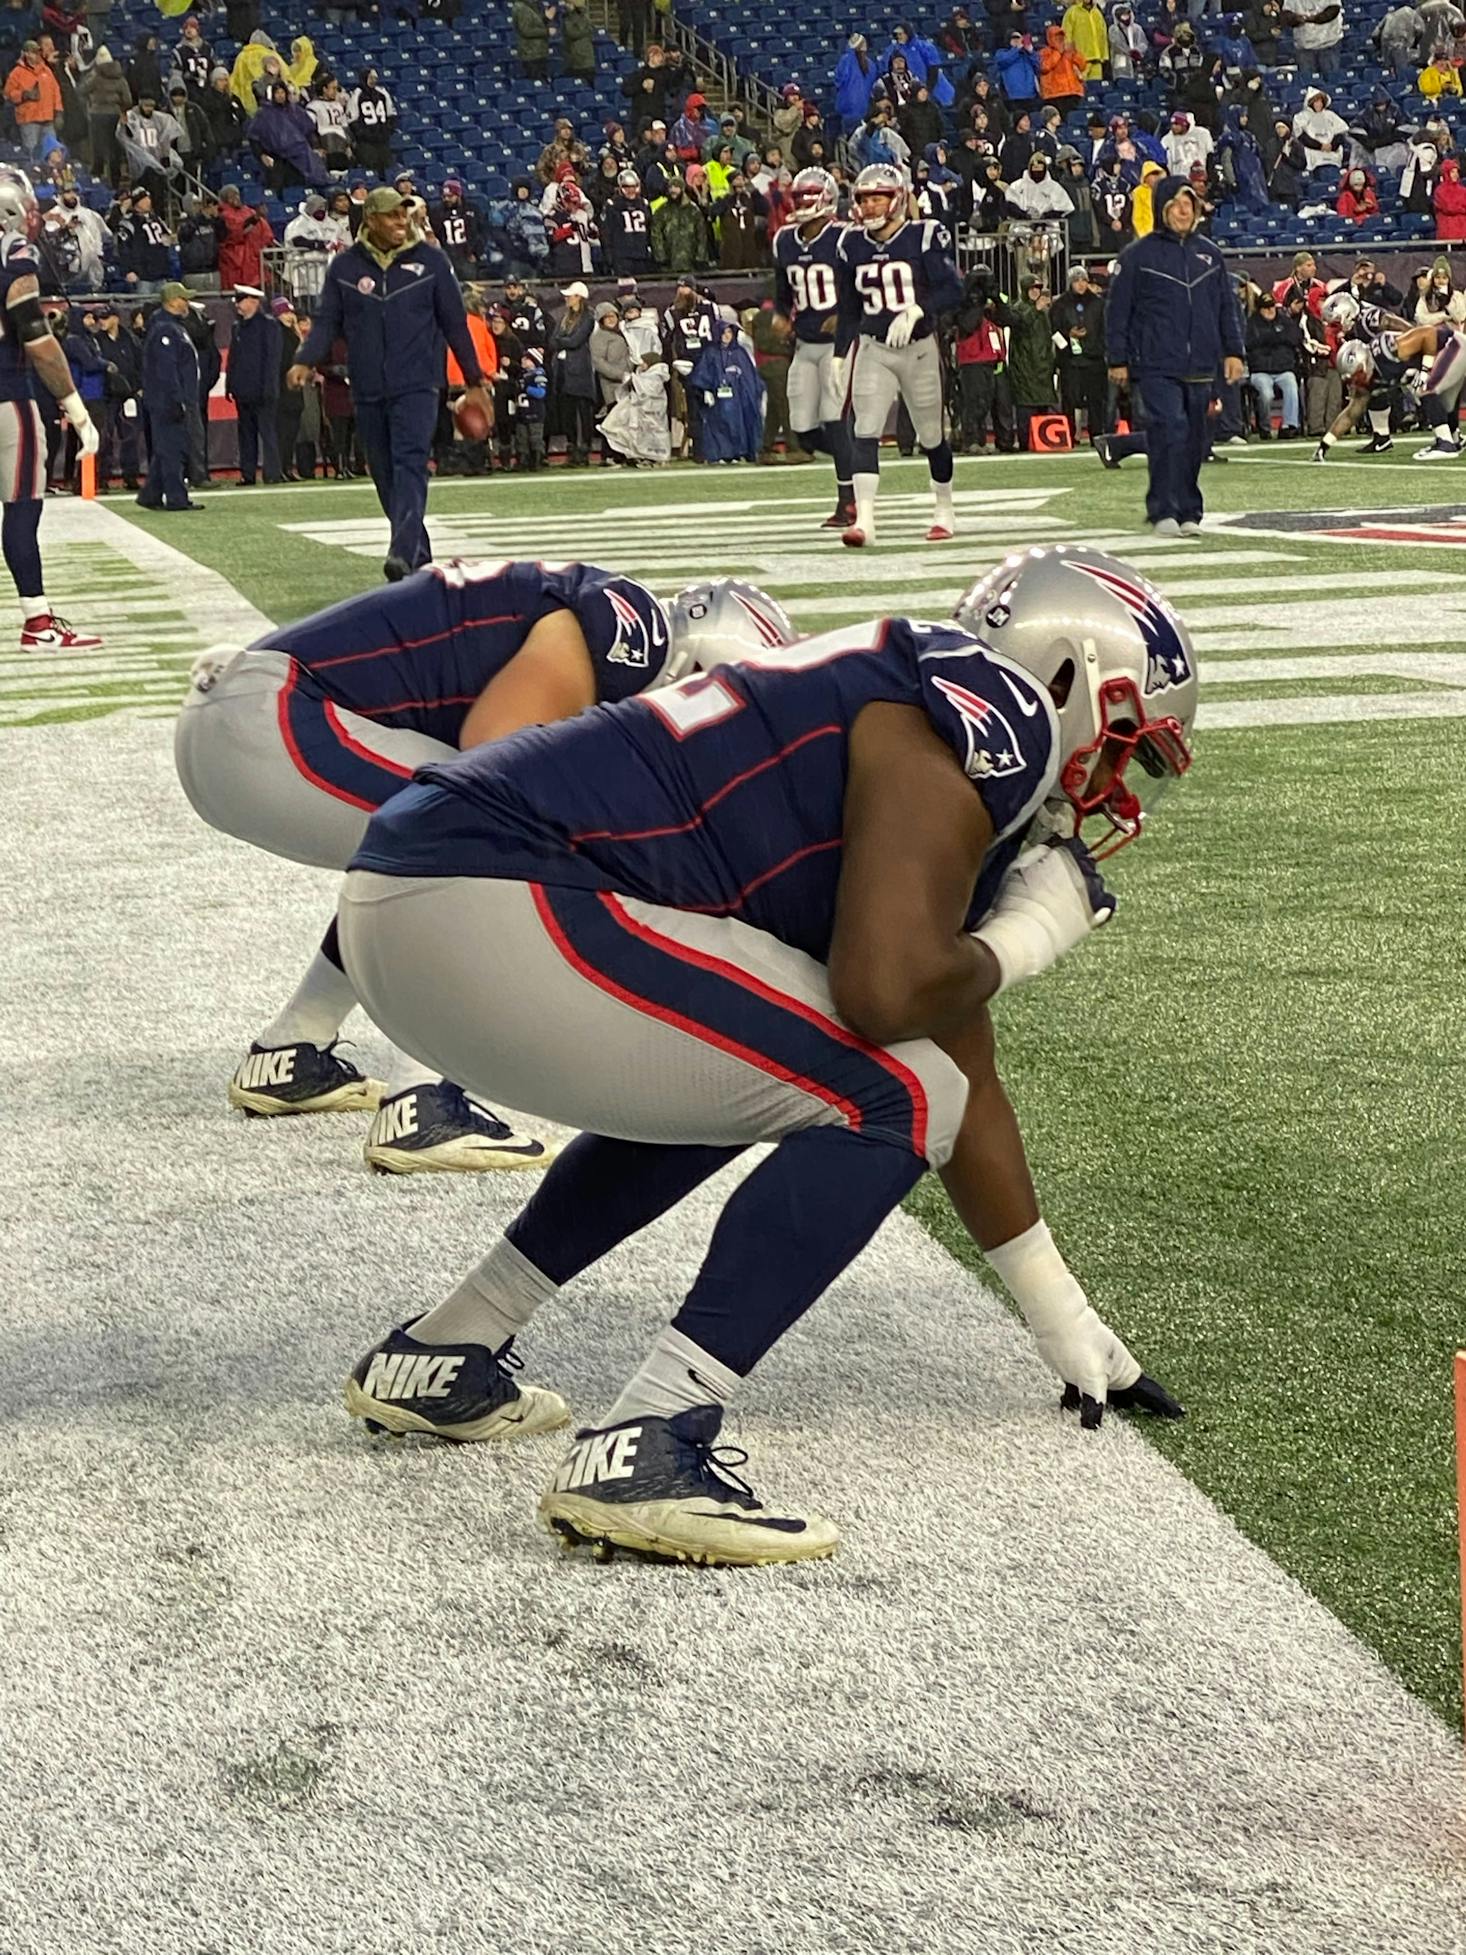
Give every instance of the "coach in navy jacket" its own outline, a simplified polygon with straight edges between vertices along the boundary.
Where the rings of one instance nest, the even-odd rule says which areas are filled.
[[[367,196],[358,242],[331,258],[311,331],[287,377],[290,386],[303,387],[314,368],[327,364],[336,339],[344,339],[356,421],[381,504],[392,526],[386,575],[399,578],[432,559],[425,526],[428,459],[441,395],[446,381],[445,347],[451,347],[474,399],[491,420],[492,412],[459,288],[446,255],[436,246],[408,239],[408,214],[398,192],[380,187]]]
[[[1199,474],[1206,448],[1206,417],[1219,372],[1228,383],[1240,380],[1245,367],[1243,323],[1234,285],[1219,248],[1209,239],[1194,234],[1200,208],[1187,180],[1172,175],[1156,184],[1152,203],[1158,217],[1154,230],[1123,251],[1106,306],[1106,336],[1110,378],[1119,384],[1138,384],[1143,400],[1149,467],[1147,515],[1152,525],[1194,532],[1204,513]]]

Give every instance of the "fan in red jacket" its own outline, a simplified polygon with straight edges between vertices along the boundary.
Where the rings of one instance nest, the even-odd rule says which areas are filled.
[[[1358,225],[1378,215],[1380,210],[1380,202],[1371,173],[1361,168],[1354,168],[1349,171],[1336,201],[1336,213],[1342,217]]]
[[[1433,195],[1437,239],[1456,241],[1466,240],[1466,184],[1462,184],[1460,162],[1455,156],[1444,159]]]
[[[238,185],[226,184],[222,189],[216,223],[218,230],[218,268],[221,290],[228,292],[241,285],[263,287],[263,250],[276,242],[267,218],[262,212],[244,204]]]

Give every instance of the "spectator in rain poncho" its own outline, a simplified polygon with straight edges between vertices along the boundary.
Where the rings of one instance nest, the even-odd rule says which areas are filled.
[[[1262,210],[1268,207],[1267,181],[1259,143],[1251,129],[1248,109],[1235,107],[1227,111],[1226,124],[1216,149],[1217,162],[1223,183],[1231,191],[1234,202],[1248,209]]]
[[[722,322],[716,342],[705,347],[686,383],[701,394],[699,425],[703,459],[708,462],[756,461],[762,442],[765,386],[748,351],[741,343],[737,324]]]
[[[270,174],[271,186],[278,191],[297,182],[324,188],[329,180],[324,161],[311,144],[316,128],[308,112],[291,102],[288,84],[278,81],[271,86],[269,101],[252,117],[246,132],[248,142]]]
[[[618,399],[602,418],[602,431],[619,454],[634,463],[657,464],[671,460],[670,425],[667,398],[669,369],[657,350],[649,351],[621,385]]]
[[[1144,30],[1135,19],[1133,7],[1127,4],[1119,4],[1114,7],[1108,29],[1111,71],[1114,79],[1130,79],[1144,72],[1148,49]]]

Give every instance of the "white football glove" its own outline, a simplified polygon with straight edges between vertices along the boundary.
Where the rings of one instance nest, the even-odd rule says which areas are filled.
[[[885,344],[891,348],[900,349],[909,345],[915,330],[923,317],[922,307],[911,305],[904,308],[894,316],[886,333]]]
[[[80,455],[96,455],[100,444],[99,432],[84,402],[78,392],[74,391],[58,401],[59,410],[77,433]]]
[[[211,647],[200,654],[194,662],[190,672],[190,683],[194,689],[205,693],[213,689],[218,680],[240,654],[240,647],[225,644]]]
[[[990,951],[999,965],[1001,990],[1041,974],[1114,914],[1117,899],[1106,887],[1088,849],[1076,837],[1026,848],[1004,877],[990,912],[970,935]]]

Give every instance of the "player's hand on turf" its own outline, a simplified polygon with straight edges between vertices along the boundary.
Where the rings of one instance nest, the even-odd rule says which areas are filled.
[[[1039,1353],[1063,1381],[1062,1409],[1079,1411],[1082,1430],[1099,1429],[1107,1405],[1119,1411],[1139,1411],[1171,1419],[1184,1417],[1184,1409],[1159,1383],[1145,1374],[1124,1343],[1086,1302],[1074,1318],[1035,1337]]]
[[[885,343],[889,348],[900,349],[909,345],[915,331],[923,316],[922,308],[912,305],[904,308],[894,316],[888,328]]]

